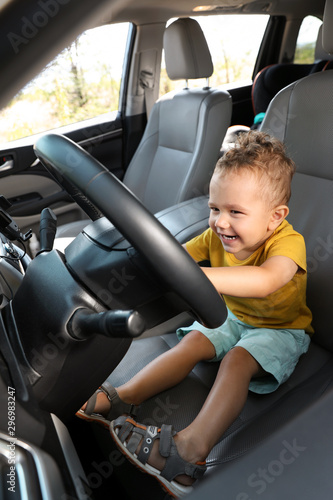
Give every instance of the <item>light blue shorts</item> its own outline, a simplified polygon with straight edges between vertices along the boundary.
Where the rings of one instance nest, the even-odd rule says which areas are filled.
[[[286,381],[294,370],[300,356],[307,351],[310,343],[310,338],[303,330],[293,329],[277,329],[259,328],[248,325],[240,321],[229,309],[227,319],[221,326],[215,329],[208,329],[196,321],[188,327],[183,327],[177,330],[177,335],[180,341],[187,333],[193,330],[199,330],[213,343],[217,355],[209,361],[220,361],[233,347],[238,346],[242,347],[250,353],[267,373],[267,376],[260,377],[253,379],[250,383],[249,389],[253,392],[263,394],[272,392],[278,388],[282,383]]]

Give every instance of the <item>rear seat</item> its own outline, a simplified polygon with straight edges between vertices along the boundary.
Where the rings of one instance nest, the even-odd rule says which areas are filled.
[[[333,55],[328,54],[324,49],[322,45],[322,26],[318,29],[318,34],[315,51],[315,61],[311,64],[300,64],[286,63],[274,64],[264,67],[256,76],[252,88],[252,103],[255,117],[254,128],[258,128],[263,118],[262,114],[266,112],[269,104],[275,95],[282,89],[292,83],[308,75],[324,70],[328,68],[329,63],[333,63]]]
[[[253,129],[259,128],[271,101],[279,91],[296,81],[311,74],[329,69],[333,69],[333,55],[327,53],[324,49],[322,43],[322,24],[318,31],[317,40],[315,50],[315,62],[311,64],[279,63],[267,66],[257,73],[252,86],[252,103],[254,115],[254,121],[251,127]],[[237,136],[241,132],[248,131],[249,127],[241,125],[236,125],[229,127],[221,148],[220,157],[228,149],[233,146]]]

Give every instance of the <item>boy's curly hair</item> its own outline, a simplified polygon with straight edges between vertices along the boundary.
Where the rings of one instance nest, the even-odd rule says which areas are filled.
[[[277,206],[281,204],[288,204],[291,194],[291,182],[295,169],[295,163],[287,156],[283,143],[279,140],[266,133],[258,131],[250,131],[245,133],[241,133],[234,147],[227,151],[218,161],[215,168],[215,172],[224,175],[228,173],[239,173],[245,169],[254,173],[258,178],[258,182],[262,189],[261,195],[272,205]]]

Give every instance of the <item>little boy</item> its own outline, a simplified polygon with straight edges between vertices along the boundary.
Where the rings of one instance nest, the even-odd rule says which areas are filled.
[[[140,425],[130,416],[123,416],[110,423],[110,434],[127,457],[144,471],[156,477],[173,496],[181,496],[189,491],[189,485],[205,471],[205,460],[212,448],[240,413],[246,401],[248,390],[260,393],[271,393],[290,376],[302,354],[307,351],[312,333],[310,312],[306,304],[306,256],[304,240],[285,219],[289,212],[290,185],[295,165],[286,154],[282,143],[261,132],[252,131],[241,136],[237,144],[218,161],[210,185],[209,204],[210,210],[209,229],[185,245],[186,250],[197,261],[210,260],[211,268],[201,268],[224,298],[228,311],[227,320],[219,328],[211,330],[196,322],[191,326],[179,329],[177,333],[181,341],[172,349],[156,359],[130,380],[116,390],[106,383],[86,406],[87,419],[104,420],[92,411],[107,415],[109,420],[124,413],[130,414],[134,406],[183,380],[199,360],[221,361],[215,382],[199,414],[188,427],[176,433],[168,426],[157,427]]]

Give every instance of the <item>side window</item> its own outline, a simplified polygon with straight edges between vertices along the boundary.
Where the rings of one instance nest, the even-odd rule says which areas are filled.
[[[318,18],[311,16],[307,16],[303,21],[300,28],[297,40],[295,53],[294,62],[300,64],[312,64],[315,60],[315,51],[318,34],[318,31],[322,23]]]
[[[0,143],[4,143],[31,135],[92,118],[102,114],[118,110],[119,92],[129,24],[125,23],[117,25],[107,25],[89,30],[80,35],[69,47],[64,50],[33,80],[16,95],[8,106],[0,111]]]
[[[262,39],[269,17],[268,15],[224,15],[216,16],[194,17],[199,23],[204,33],[212,56],[214,67],[214,72],[210,80],[210,85],[215,87],[225,85],[228,87],[248,84],[252,82],[252,75],[256,59]],[[180,89],[184,87],[184,81],[172,81],[168,78],[165,67],[164,58],[162,64],[160,84],[160,96],[174,89]],[[191,86],[204,86],[204,80],[190,81]],[[240,42],[240,33],[242,42]]]

